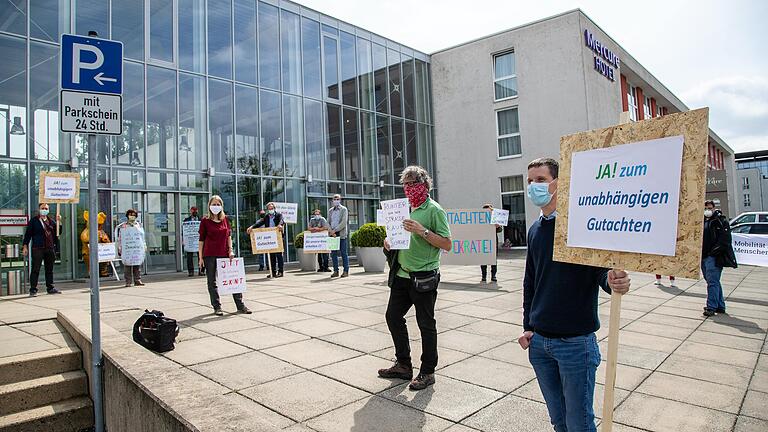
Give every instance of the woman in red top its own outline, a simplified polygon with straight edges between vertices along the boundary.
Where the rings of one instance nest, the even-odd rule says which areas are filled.
[[[223,200],[217,195],[213,195],[208,202],[208,215],[202,219],[199,231],[199,268],[206,268],[207,282],[211,303],[214,309],[214,313],[219,316],[223,315],[219,296],[216,284],[216,275],[217,271],[216,260],[220,258],[234,258],[234,254],[229,223],[223,210]],[[239,313],[251,314],[250,310],[243,304],[242,293],[232,294]]]

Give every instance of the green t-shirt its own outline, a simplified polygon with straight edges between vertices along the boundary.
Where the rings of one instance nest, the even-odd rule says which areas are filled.
[[[411,233],[410,247],[406,250],[400,250],[398,254],[398,261],[401,267],[397,276],[409,279],[409,272],[433,270],[439,268],[441,250],[431,244],[423,238],[422,233]],[[417,221],[432,233],[448,238],[451,234],[445,210],[436,202],[428,198],[419,208],[411,210],[410,219]]]

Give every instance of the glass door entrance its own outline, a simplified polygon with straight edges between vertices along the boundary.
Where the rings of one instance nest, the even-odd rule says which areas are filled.
[[[147,249],[147,256],[145,262],[147,273],[173,272],[181,270],[178,265],[177,250],[180,254],[176,236],[179,225],[176,198],[176,194],[163,192],[149,192],[144,194],[144,211],[142,219],[146,237]]]

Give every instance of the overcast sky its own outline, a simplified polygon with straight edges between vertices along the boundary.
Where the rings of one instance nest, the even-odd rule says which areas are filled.
[[[691,108],[710,106],[710,127],[737,152],[768,149],[768,19],[768,0],[690,0],[640,0],[636,1],[598,0],[577,1],[550,0],[297,0],[299,3],[427,53],[579,7],[625,49]]]

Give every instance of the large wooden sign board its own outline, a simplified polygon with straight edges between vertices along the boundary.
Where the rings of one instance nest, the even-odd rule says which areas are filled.
[[[284,249],[282,234],[276,226],[272,228],[256,228],[251,231],[251,240],[252,252],[254,255],[268,253],[282,253]]]
[[[671,114],[648,120],[588,131],[562,137],[561,142],[557,210],[553,258],[555,261],[623,269],[656,274],[665,274],[698,279],[699,273],[703,224],[703,211],[705,195],[706,162],[708,143],[708,107],[683,113]],[[681,135],[684,137],[682,158],[676,244],[674,256],[668,256],[567,246],[569,197],[572,153]]]
[[[46,203],[79,203],[80,185],[80,174],[76,172],[46,172],[44,171],[40,173],[39,184],[39,201]]]

